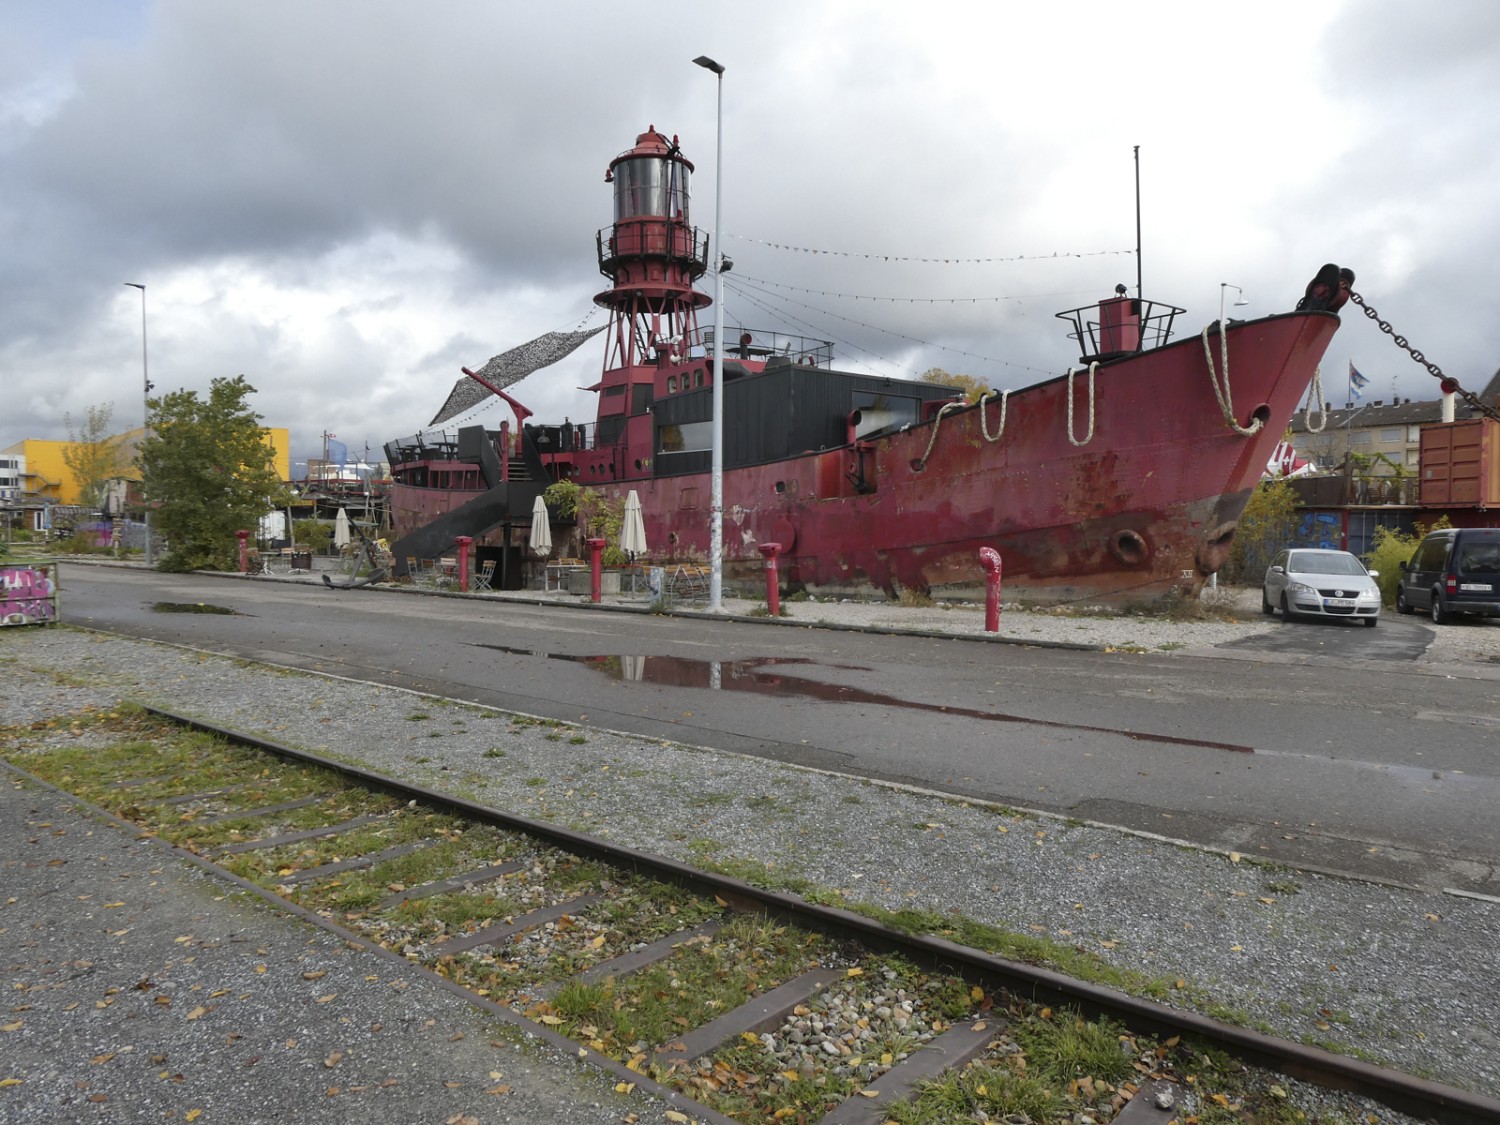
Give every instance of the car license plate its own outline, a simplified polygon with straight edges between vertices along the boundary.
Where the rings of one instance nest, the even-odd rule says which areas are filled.
[[[1356,606],[1356,600],[1343,598],[1329,598],[1324,601],[1325,608],[1352,608]]]
[[[1460,590],[1466,592],[1492,592],[1493,588],[1491,584],[1485,583],[1464,583],[1459,586]]]

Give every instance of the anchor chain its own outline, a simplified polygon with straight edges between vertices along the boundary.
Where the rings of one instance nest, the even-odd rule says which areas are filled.
[[[1500,411],[1485,403],[1474,393],[1463,388],[1456,379],[1446,375],[1436,364],[1426,359],[1422,352],[1413,347],[1403,336],[1395,332],[1392,325],[1380,317],[1377,311],[1366,303],[1360,294],[1351,291],[1350,300],[1361,308],[1365,315],[1376,323],[1380,329],[1392,338],[1395,344],[1407,352],[1413,360],[1424,367],[1435,378],[1452,384],[1456,393],[1473,410],[1496,421],[1500,421]]]

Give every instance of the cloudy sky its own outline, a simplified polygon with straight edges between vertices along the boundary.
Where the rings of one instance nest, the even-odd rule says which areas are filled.
[[[244,373],[267,424],[292,428],[294,456],[316,451],[326,430],[358,450],[423,428],[465,366],[549,331],[603,324],[594,235],[612,216],[605,166],[650,125],[679,138],[696,171],[692,221],[714,228],[715,81],[690,59],[707,53],[724,66],[724,248],[735,261],[725,307],[729,325],[799,332],[833,341],[843,368],[912,377],[935,365],[1014,388],[1065,370],[1078,354],[1054,314],[1136,282],[1136,149],[1138,145],[1145,296],[1187,308],[1179,327],[1194,333],[1243,292],[1245,317],[1288,310],[1323,261],[1353,267],[1359,293],[1431,360],[1476,391],[1500,365],[1500,11],[1491,0],[1239,3],[781,3],[644,6],[601,2],[206,0],[0,0],[0,449],[21,437],[66,438],[64,416],[112,402],[119,429],[140,424],[142,294],[124,282],[145,283],[150,378],[161,392]],[[1322,370],[1331,397],[1342,403],[1350,360],[1373,382],[1365,398],[1434,397],[1432,379],[1351,305]],[[589,418],[603,349],[598,340],[513,389],[542,419]],[[494,426],[502,415],[494,404],[471,416]]]

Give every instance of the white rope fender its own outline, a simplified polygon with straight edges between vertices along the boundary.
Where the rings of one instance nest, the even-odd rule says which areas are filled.
[[[1221,347],[1221,374],[1216,373],[1211,347],[1208,338],[1210,326],[1205,326],[1201,333],[1205,356],[1212,386],[1227,425],[1241,436],[1252,436],[1263,428],[1263,420],[1257,417],[1249,428],[1239,425],[1234,415],[1229,375],[1227,336],[1223,323],[1219,321],[1219,335]]]
[[[1077,448],[1089,443],[1094,435],[1095,423],[1095,375],[1098,365],[1098,360],[1090,364],[1088,371],[1088,393],[1089,405],[1087,434],[1080,440],[1074,436],[1074,370],[1070,368],[1067,377],[1067,429],[1069,441]]]
[[[1311,384],[1311,390],[1317,401],[1320,423],[1316,428],[1311,425],[1312,409],[1311,401],[1307,404],[1304,414],[1304,422],[1308,433],[1323,433],[1328,420],[1328,405],[1324,398],[1321,386],[1320,366],[1315,368]]]
[[[1006,422],[1009,390],[999,391],[991,390],[980,396],[978,403],[981,430],[985,440],[991,443],[998,441],[1004,432]],[[998,394],[1001,401],[1001,408],[999,420],[999,430],[994,435],[990,434],[987,422],[986,403]]]
[[[915,466],[920,471],[924,469],[937,440],[941,422],[944,416],[952,411],[965,408],[968,404],[964,402],[948,402],[941,407],[934,419],[934,423],[928,446]]]

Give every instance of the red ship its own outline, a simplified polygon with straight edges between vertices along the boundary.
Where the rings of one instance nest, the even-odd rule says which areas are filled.
[[[551,334],[468,371],[433,426],[496,394],[511,405],[516,425],[469,426],[388,443],[396,567],[451,551],[458,535],[475,536],[479,557],[497,560],[496,587],[517,588],[528,578],[526,543],[536,497],[553,481],[570,480],[619,502],[633,489],[640,499],[652,562],[707,562],[711,551],[712,384],[716,349],[723,349],[723,578],[754,591],[763,572],[762,544],[780,544],[780,570],[789,586],[819,595],[893,595],[904,589],[965,597],[983,589],[980,548],[999,550],[1007,594],[1035,603],[1081,601],[1122,604],[1196,593],[1227,559],[1238,519],[1338,326],[1337,296],[1309,294],[1293,312],[1211,325],[1200,334],[1170,339],[1182,309],[1118,291],[1096,304],[1062,313],[1082,366],[1030,386],[967,403],[950,387],[834,370],[831,344],[773,332],[741,332],[724,342],[696,322],[711,299],[693,286],[709,269],[709,238],[689,223],[690,161],[653,127],[610,163],[615,222],[598,233],[598,266],[611,285],[594,299],[611,314],[593,424],[537,425],[504,387],[565,355],[593,333]]]

